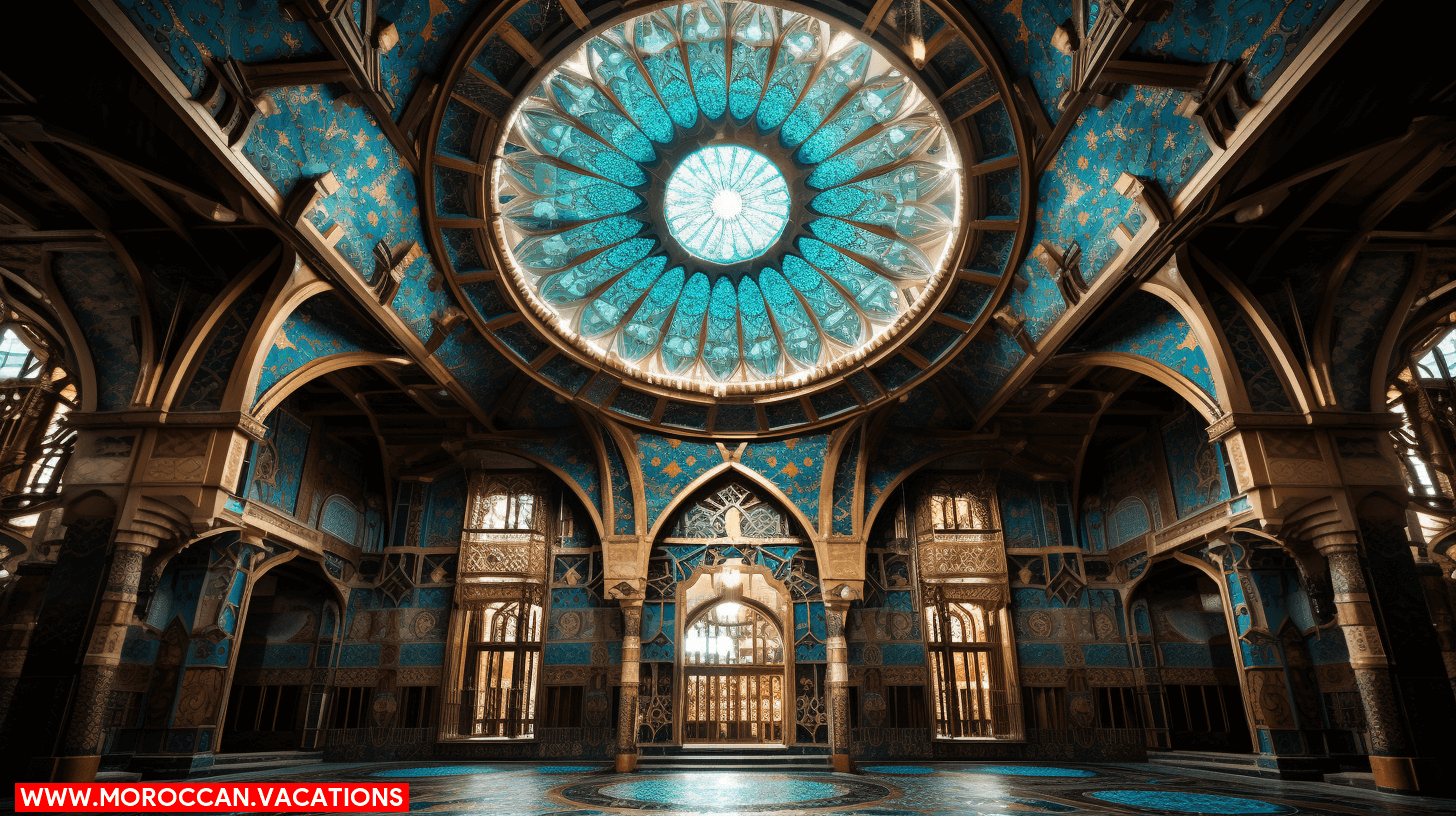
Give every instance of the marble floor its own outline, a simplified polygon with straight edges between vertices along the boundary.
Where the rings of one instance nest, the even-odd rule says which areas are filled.
[[[897,816],[901,814],[1043,816],[1066,814],[1361,814],[1456,814],[1456,800],[1391,795],[1322,783],[1284,782],[1198,771],[1170,773],[1167,767],[1127,764],[1002,765],[979,763],[941,763],[921,765],[865,765],[856,774],[720,772],[616,774],[596,762],[467,764],[413,763],[311,765],[294,772],[274,771],[214,777],[207,781],[323,782],[405,780],[410,783],[410,812],[436,814],[520,814],[524,816],[590,816],[633,812],[699,814],[857,814],[863,816]]]

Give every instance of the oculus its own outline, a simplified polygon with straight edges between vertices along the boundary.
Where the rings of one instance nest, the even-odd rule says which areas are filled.
[[[702,260],[723,264],[754,259],[763,254],[780,236],[788,222],[790,200],[787,184],[776,166],[761,154],[748,148],[734,145],[712,145],[693,153],[679,164],[667,181],[664,200],[664,216],[671,235],[693,255]]]
[[[710,0],[664,7],[604,29],[569,51],[516,100],[495,149],[488,200],[512,286],[538,318],[576,349],[632,377],[663,386],[712,394],[765,392],[804,385],[859,361],[916,321],[949,278],[960,240],[964,182],[956,140],[949,134],[943,114],[908,71],[855,31],[795,10]]]

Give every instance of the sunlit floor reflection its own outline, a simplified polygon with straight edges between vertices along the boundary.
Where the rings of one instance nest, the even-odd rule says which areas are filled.
[[[1395,796],[1325,783],[1284,782],[1201,771],[1177,771],[1158,765],[1067,763],[861,763],[857,773],[727,771],[615,774],[606,761],[557,761],[536,763],[494,762],[412,762],[312,765],[292,773],[278,770],[209,778],[221,782],[266,781],[305,783],[396,780],[410,784],[410,812],[434,814],[500,814],[504,816],[603,816],[630,813],[675,814],[761,814],[819,816],[959,816],[1046,816],[1050,814],[1231,814],[1343,816],[1366,813],[1387,816],[1419,816],[1456,813],[1456,800]]]

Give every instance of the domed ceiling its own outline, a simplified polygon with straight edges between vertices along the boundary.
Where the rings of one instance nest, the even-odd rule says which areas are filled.
[[[495,156],[492,202],[512,284],[563,340],[629,375],[672,387],[722,393],[767,390],[806,383],[861,357],[896,335],[940,285],[958,236],[961,196],[958,151],[937,108],[911,78],[871,44],[814,16],[752,4],[721,7],[707,2],[660,9],[591,36],[517,103]]]
[[[643,410],[631,418],[652,419],[651,403],[668,397],[695,417],[722,401],[748,410],[778,400],[806,419],[840,417],[872,400],[846,387],[848,380],[919,336],[990,229],[996,232],[997,257],[1023,223],[1019,195],[1008,209],[988,202],[978,164],[986,149],[971,109],[950,118],[917,71],[884,44],[836,21],[790,8],[709,0],[658,9],[610,22],[563,46],[510,101],[498,127],[470,142],[479,175],[466,192],[446,184],[438,172],[430,188],[436,233],[457,278],[495,280],[531,329],[587,370],[608,371],[642,395]],[[487,42],[455,74],[453,97],[470,99],[486,84]],[[972,78],[988,99],[1000,95],[1002,81],[992,59],[961,43]],[[437,217],[460,210],[473,219],[466,252],[458,220]],[[586,394],[541,371],[542,382],[596,405]],[[446,114],[435,147],[459,141]],[[997,143],[986,171],[1006,169],[1005,146]],[[494,315],[467,293],[487,334]],[[920,359],[913,380],[930,373],[936,354]],[[838,389],[835,399],[801,406],[799,400]]]

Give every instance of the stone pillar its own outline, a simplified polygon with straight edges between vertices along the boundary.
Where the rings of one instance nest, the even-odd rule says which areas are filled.
[[[635,772],[638,755],[637,739],[641,636],[642,599],[623,598],[619,601],[623,620],[621,655],[621,689],[617,730],[617,748],[615,766],[617,773]]]
[[[1313,537],[1313,545],[1328,560],[1339,626],[1344,635],[1364,711],[1371,752],[1370,761],[1375,782],[1382,791],[1414,792],[1420,789],[1415,773],[1413,745],[1397,699],[1388,659],[1376,620],[1360,559],[1357,537],[1354,532],[1335,532]]]
[[[835,772],[848,772],[852,771],[851,752],[851,733],[849,717],[847,649],[845,626],[850,604],[847,600],[826,598],[824,603],[828,639],[826,643],[827,663],[827,707],[829,714],[829,736],[832,762]]]
[[[67,722],[59,748],[54,782],[93,782],[101,760],[101,740],[104,716],[113,682],[136,602],[144,558],[156,545],[156,539],[148,535],[123,531],[118,534],[93,628],[90,643],[83,658]]]

